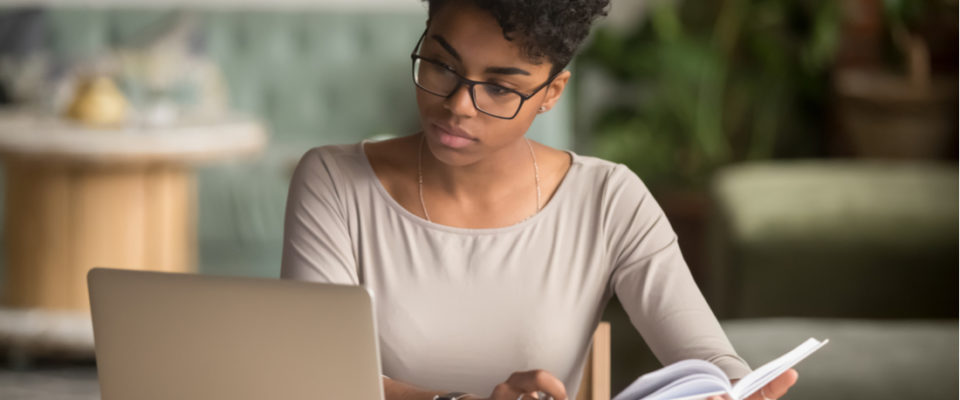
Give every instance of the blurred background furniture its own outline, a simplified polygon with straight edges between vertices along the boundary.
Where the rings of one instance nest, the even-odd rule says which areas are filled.
[[[41,170],[9,161],[6,168],[7,228],[0,233],[10,245],[0,252],[7,265],[0,265],[0,294],[20,306],[45,303],[60,308],[77,308],[86,302],[83,274],[50,276],[38,270],[16,269],[10,263],[22,254],[39,254],[37,235],[59,235],[64,241],[87,242],[71,261],[43,256],[44,265],[65,263],[77,271],[99,265],[188,270],[224,275],[279,277],[283,216],[289,179],[298,158],[311,147],[410,134],[419,130],[409,55],[426,22],[425,8],[419,4],[371,9],[345,6],[333,7],[320,2],[313,6],[228,8],[212,7],[185,8],[63,5],[38,8],[0,7],[7,29],[22,23],[18,38],[30,49],[18,49],[13,58],[27,59],[39,53],[49,63],[46,80],[55,80],[62,71],[121,49],[181,45],[194,56],[211,60],[220,70],[230,114],[249,115],[270,131],[270,141],[256,157],[240,158],[197,166],[195,183],[185,167],[157,168],[157,164],[118,162],[107,168],[92,155],[75,156],[91,166],[84,175],[62,163],[45,163]],[[10,189],[45,170],[52,177],[69,173],[71,179],[90,181],[85,175],[109,176],[112,183],[100,185],[86,197],[87,217],[110,212],[115,225],[77,221],[69,231],[66,224],[23,235],[12,231],[26,226],[18,216],[28,192],[10,196]],[[0,333],[0,349],[24,346],[37,350],[35,357],[69,350],[73,356],[82,356],[86,337],[60,323],[64,316],[15,308],[0,316],[0,324],[10,325],[6,335]],[[166,220],[166,234],[176,237],[164,251],[154,252],[120,243],[155,243],[135,231],[137,209],[123,206],[144,193],[128,192],[138,179],[163,185],[171,196],[197,196],[195,212],[188,203],[170,209],[170,202],[154,196],[142,200],[169,213],[196,213],[196,222]],[[529,136],[554,147],[569,148],[572,142],[568,95],[552,111],[537,118]],[[182,133],[213,147],[239,150],[249,144],[249,137],[222,135],[206,130],[202,134]],[[186,147],[180,156],[166,156],[170,161],[204,152],[173,136],[168,144]],[[141,151],[159,144],[145,136],[112,145],[137,147]],[[50,301],[28,298],[26,293],[37,293],[41,282],[54,290]],[[11,349],[11,365],[28,366],[30,354]],[[97,147],[110,138],[87,135],[88,140],[72,137],[78,145]],[[19,130],[19,138],[32,143],[44,141],[32,129]],[[143,89],[120,83],[128,96],[150,97]],[[175,53],[167,58],[152,59],[153,64],[183,62]],[[104,232],[125,230],[132,234],[111,240]],[[174,88],[178,95],[189,97],[193,88]],[[48,208],[72,202],[66,196]],[[123,174],[106,173],[126,164]],[[144,213],[143,218],[159,217],[154,213]],[[111,255],[100,259],[89,254]],[[50,346],[37,346],[38,339]]]
[[[755,366],[785,352],[807,337],[832,338],[831,345],[800,365],[801,379],[794,398],[957,398],[957,219],[957,3],[952,1],[849,0],[818,2],[798,0],[701,2],[680,0],[644,2],[641,23],[601,26],[578,60],[577,128],[587,132],[579,150],[627,165],[644,180],[670,220],[692,272],[740,353]],[[613,301],[603,318],[612,322],[613,392],[624,387],[636,376],[661,365],[636,335],[619,304]]]
[[[585,361],[579,391],[576,395],[575,400],[610,400],[611,396],[610,381],[610,358],[611,354],[610,341],[611,326],[609,322],[601,321],[598,325],[592,337],[590,350]]]
[[[785,316],[859,318],[953,318],[957,317],[958,173],[956,165],[934,163],[883,161],[835,161],[788,161],[742,164],[721,170],[715,178],[713,191],[716,207],[715,253],[709,281],[716,285],[709,299],[722,318]]]
[[[948,0],[736,1],[612,1],[611,15],[577,59],[573,80],[557,109],[538,118],[530,136],[547,144],[624,163],[644,179],[677,231],[683,254],[738,350],[754,367],[787,350],[806,337],[831,338],[832,344],[800,365],[801,381],[789,398],[956,398],[957,201],[957,2]],[[164,0],[147,8],[103,0],[104,7],[87,7],[65,1],[30,9],[0,6],[0,20],[11,12],[25,12],[37,21],[13,36],[0,34],[0,62],[6,39],[19,37],[48,53],[57,67],[105,53],[105,49],[133,47],[190,14],[197,22],[186,37],[192,51],[214,60],[222,71],[231,109],[258,117],[272,133],[270,144],[258,159],[219,163],[198,170],[198,270],[203,273],[278,276],[283,212],[289,174],[298,157],[311,146],[410,133],[418,129],[407,55],[424,26],[425,13],[420,2],[383,0],[245,1],[236,9],[219,0],[202,0],[176,13]],[[90,364],[0,373],[0,398],[9,391],[23,398],[99,398]],[[611,322],[611,391],[615,393],[641,374],[660,367],[615,300],[602,318]],[[893,146],[878,150],[872,133],[878,125],[897,135]],[[850,83],[849,77],[879,77],[909,91],[891,98],[875,78]],[[22,326],[32,315],[0,315],[0,324]],[[913,160],[898,164],[876,159],[893,155]],[[17,95],[0,84],[0,103]],[[21,337],[44,337],[42,329]]]
[[[762,365],[810,337],[829,338],[830,344],[796,366],[801,380],[785,398],[794,399],[957,399],[958,375],[957,360],[958,348],[957,319],[895,319],[881,320],[849,318],[845,319],[813,318],[755,318],[724,321],[723,326],[733,344],[741,356],[753,367]]]
[[[3,305],[12,308],[85,311],[89,308],[85,276],[92,266],[151,269],[175,272],[196,271],[195,178],[192,169],[195,163],[255,154],[266,144],[266,134],[257,122],[240,118],[208,121],[181,121],[172,126],[156,127],[90,128],[62,118],[23,112],[0,112],[0,150],[6,179],[4,220],[6,267]]]
[[[708,265],[700,285],[737,351],[754,367],[764,364],[810,337],[831,339],[830,345],[797,366],[802,379],[789,398],[846,399],[957,398],[958,364],[957,284],[958,278],[958,171],[955,164],[927,161],[841,160],[807,160],[742,163],[719,170],[712,182]],[[637,338],[619,304],[614,303],[604,316],[613,326],[613,372],[614,392],[645,371],[661,365]]]
[[[175,24],[185,13],[196,20],[194,31],[188,35],[191,48],[214,61],[222,71],[231,110],[259,118],[271,133],[271,143],[257,160],[214,165],[198,170],[198,218],[199,268],[201,272],[271,277],[278,276],[283,216],[288,180],[294,164],[307,149],[319,145],[357,142],[365,138],[412,134],[419,129],[408,55],[425,25],[425,10],[418,3],[392,11],[326,9],[320,2],[315,8],[239,9],[206,8],[186,9],[61,6],[43,8],[35,26],[30,28],[43,49],[59,60],[78,60],[134,44]],[[529,134],[533,139],[560,148],[570,148],[572,140],[568,95],[551,112],[538,117]]]
[[[789,394],[791,398],[844,399],[901,399],[905,398],[948,399],[957,398],[958,376],[957,282],[958,278],[958,172],[956,165],[913,161],[823,161],[806,160],[742,164],[721,170],[714,179],[715,223],[711,241],[715,250],[709,282],[714,283],[709,297],[735,347],[753,367],[760,366],[808,337],[829,338],[832,343],[798,367],[803,384]]]

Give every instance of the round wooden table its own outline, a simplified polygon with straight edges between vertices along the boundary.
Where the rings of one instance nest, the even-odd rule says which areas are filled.
[[[6,265],[3,303],[7,308],[86,311],[89,307],[85,274],[94,266],[186,272],[195,271],[196,245],[196,182],[192,167],[196,163],[253,154],[264,148],[267,137],[262,125],[249,118],[235,117],[213,120],[186,120],[170,126],[97,129],[59,118],[12,111],[0,112],[0,159],[6,176],[4,222]]]

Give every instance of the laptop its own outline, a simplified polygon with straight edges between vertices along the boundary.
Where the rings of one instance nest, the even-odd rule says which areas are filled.
[[[139,399],[189,400],[336,399],[383,400],[377,335],[371,297],[365,288],[284,280],[213,276],[96,268],[87,273],[99,380],[102,400]]]

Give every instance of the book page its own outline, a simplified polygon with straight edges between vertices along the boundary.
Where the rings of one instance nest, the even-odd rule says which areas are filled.
[[[758,368],[739,381],[733,388],[732,393],[736,399],[741,399],[750,395],[755,392],[780,375],[829,342],[829,338],[821,342],[813,338],[811,338],[782,356],[777,358]]]
[[[650,400],[659,399],[669,400],[688,399],[701,399],[716,395],[722,395],[730,390],[729,382],[725,376],[721,378],[711,374],[695,373],[683,377],[665,386],[651,394],[645,398]]]
[[[613,400],[637,400],[649,396],[661,388],[688,375],[694,374],[711,375],[716,377],[726,384],[724,392],[731,389],[724,373],[716,366],[703,360],[683,360],[644,375],[639,378],[621,392],[615,396]]]
[[[819,341],[811,337],[796,348],[758,368],[731,387],[728,378],[720,368],[710,362],[695,359],[680,361],[642,376],[613,398],[613,400],[700,400],[711,396],[727,394],[738,400],[752,394],[826,344],[830,340]]]

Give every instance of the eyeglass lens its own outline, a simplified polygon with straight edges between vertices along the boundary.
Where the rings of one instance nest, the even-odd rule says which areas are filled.
[[[514,116],[522,104],[522,98],[519,94],[503,88],[497,85],[484,83],[477,83],[472,86],[472,96],[475,105],[479,110],[492,115],[504,118],[510,118]],[[454,72],[442,65],[428,60],[417,58],[414,62],[414,82],[423,89],[433,94],[444,97],[450,96],[460,86],[461,78]]]

